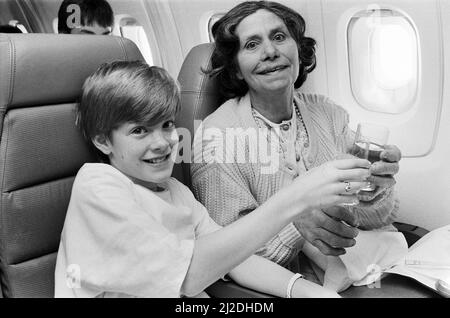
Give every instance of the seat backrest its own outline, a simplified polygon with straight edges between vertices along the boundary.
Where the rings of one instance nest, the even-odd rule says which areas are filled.
[[[135,44],[128,40],[111,36],[36,34],[0,34],[0,259],[0,275],[1,289],[4,297],[54,297],[54,273],[57,251],[74,178],[79,168],[86,162],[96,161],[96,157],[76,128],[74,110],[84,80],[103,63],[115,60],[144,60]]]
[[[200,121],[216,110],[224,101],[224,99],[219,90],[219,83],[215,77],[211,77],[202,71],[208,69],[211,65],[211,58],[214,47],[213,43],[204,43],[196,46],[192,48],[186,57],[179,73],[178,80],[181,86],[181,110],[176,119],[176,126],[189,129],[191,139],[189,144],[191,144],[194,136],[195,130],[198,126]],[[190,165],[187,163],[182,163],[182,170],[184,183],[190,185]]]

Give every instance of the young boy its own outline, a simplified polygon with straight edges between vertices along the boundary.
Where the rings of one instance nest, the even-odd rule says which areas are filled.
[[[337,161],[312,171],[308,176],[277,194],[258,209],[229,226],[221,228],[209,216],[206,210],[193,196],[190,190],[171,176],[174,156],[177,152],[178,137],[174,124],[174,117],[180,105],[179,87],[164,69],[139,62],[114,62],[102,66],[86,80],[77,114],[77,122],[84,136],[100,151],[108,163],[87,163],[79,171],[74,182],[58,253],[55,275],[55,297],[172,297],[204,295],[205,288],[226,274],[241,285],[263,292],[282,297],[337,297],[336,293],[303,279],[284,268],[261,257],[251,255],[265,242],[271,238],[304,210],[355,201],[356,195],[336,195],[345,192],[346,184],[337,179],[350,180],[355,191],[364,186],[369,162],[357,159]]]
[[[58,13],[58,33],[63,34],[84,34],[107,35],[111,34],[114,22],[114,16],[112,8],[106,0],[64,0],[61,4]]]

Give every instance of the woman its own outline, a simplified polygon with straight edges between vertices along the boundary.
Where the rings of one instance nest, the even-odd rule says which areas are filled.
[[[324,96],[312,94],[302,94],[298,89],[316,65],[314,39],[305,36],[305,22],[299,14],[279,3],[263,1],[251,1],[238,4],[215,24],[212,30],[216,44],[212,59],[211,74],[218,77],[224,95],[230,99],[203,122],[202,131],[197,132],[195,142],[201,142],[201,153],[196,153],[192,167],[193,189],[198,199],[205,205],[215,221],[222,225],[228,224],[257,208],[275,193],[312,168],[346,154],[353,140],[353,132],[348,129],[348,115],[345,110]],[[327,255],[342,255],[346,248],[354,245],[358,229],[391,228],[398,211],[398,202],[394,195],[393,186],[395,182],[392,176],[398,172],[398,165],[401,155],[397,147],[387,146],[381,154],[382,160],[374,163],[370,168],[371,177],[367,180],[378,186],[375,191],[357,195],[360,202],[357,206],[335,207],[325,210],[314,210],[303,214],[295,221],[287,226],[261,249],[258,253],[286,267],[298,254],[306,240]],[[269,173],[263,170],[261,156],[256,160],[239,160],[239,151],[244,152],[245,158],[251,159],[253,147],[259,143],[260,139],[250,140],[250,129],[256,129],[259,136],[266,134],[271,146],[278,144],[279,160],[276,168]],[[239,128],[246,134],[237,144],[225,145],[226,157],[234,160],[217,160],[217,153],[221,151],[230,128]],[[212,134],[211,129],[222,132]],[[277,136],[276,141],[268,136]]]

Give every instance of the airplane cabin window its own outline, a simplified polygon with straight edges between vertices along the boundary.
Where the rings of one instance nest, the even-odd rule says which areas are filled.
[[[347,31],[349,67],[352,93],[360,106],[370,111],[394,114],[399,114],[407,111],[414,105],[418,89],[420,61],[418,51],[418,38],[415,30],[410,21],[400,13],[392,10],[383,9],[360,12],[351,18]]]
[[[209,39],[211,43],[215,41],[214,40],[212,33],[212,28],[215,23],[223,16],[224,16],[224,13],[219,13],[212,15],[210,19],[209,18],[208,27],[208,31]]]
[[[59,33],[58,30],[58,18],[54,18],[52,21],[52,27],[53,33],[57,34]]]
[[[114,19],[115,23],[113,35],[121,36],[128,39],[132,40],[138,47],[146,61],[150,65],[154,65],[154,61],[151,49],[149,44],[147,35],[142,25],[140,25],[136,19],[128,15],[116,15]]]

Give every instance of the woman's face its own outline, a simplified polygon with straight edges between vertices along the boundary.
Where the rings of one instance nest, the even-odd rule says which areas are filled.
[[[283,21],[278,16],[267,10],[259,10],[243,19],[238,25],[235,32],[239,38],[240,46],[237,56],[237,61],[239,69],[237,76],[241,79],[245,80],[248,85],[251,92],[258,94],[284,92],[293,88],[299,72],[299,66],[298,49],[296,41],[292,37]]]

